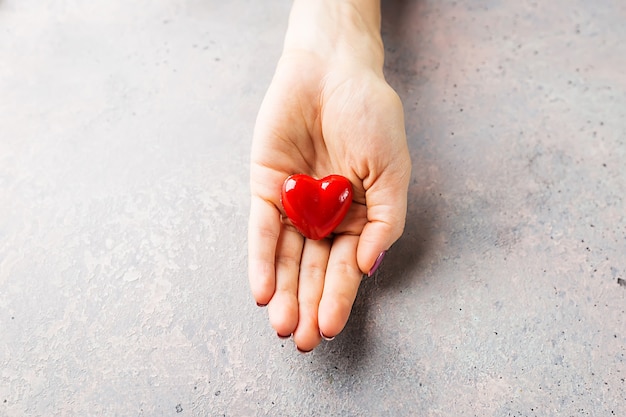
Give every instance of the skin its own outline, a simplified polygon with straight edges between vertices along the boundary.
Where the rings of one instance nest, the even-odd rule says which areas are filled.
[[[292,10],[283,52],[274,77],[259,111],[254,133],[251,155],[251,206],[249,222],[249,278],[252,294],[258,304],[267,305],[270,323],[279,335],[291,336],[300,351],[311,351],[321,342],[321,334],[331,339],[342,331],[349,317],[363,274],[368,274],[380,253],[388,249],[402,234],[406,218],[407,192],[411,167],[405,133],[402,104],[397,94],[386,82],[382,71],[384,56],[380,30],[380,3],[372,0],[295,0]],[[354,199],[347,216],[335,231],[333,237],[317,241],[306,239],[285,219],[280,202],[280,191],[283,182],[290,174],[304,173],[317,178],[336,173],[347,177],[353,185]]]

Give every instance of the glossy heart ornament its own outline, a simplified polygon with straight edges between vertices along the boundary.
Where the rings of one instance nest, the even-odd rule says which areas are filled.
[[[287,178],[283,184],[281,195],[281,202],[287,216],[291,222],[305,237],[315,240],[321,239],[327,236],[339,225],[346,215],[352,202],[352,186],[348,179],[339,175],[330,175],[318,180],[304,174],[296,174]]]

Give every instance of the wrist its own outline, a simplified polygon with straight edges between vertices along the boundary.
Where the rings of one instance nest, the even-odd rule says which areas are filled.
[[[378,73],[382,74],[384,59],[384,51],[380,31],[380,0],[295,0],[291,12],[284,47],[283,55],[302,54],[313,54],[325,61],[348,62],[368,66]]]

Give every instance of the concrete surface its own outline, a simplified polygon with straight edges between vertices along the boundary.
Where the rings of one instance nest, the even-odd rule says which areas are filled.
[[[626,284],[626,172],[626,4],[622,1],[387,1],[384,20],[388,78],[404,100],[414,168],[406,233],[388,255],[378,275],[364,281],[346,332],[309,355],[298,354],[291,341],[278,340],[249,295],[246,274],[246,236],[249,144],[255,115],[278,58],[290,1],[113,0],[103,1],[0,0],[0,416],[9,416],[603,416],[626,416]]]

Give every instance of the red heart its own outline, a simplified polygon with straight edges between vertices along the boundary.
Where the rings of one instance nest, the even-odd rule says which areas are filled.
[[[352,200],[352,186],[348,179],[339,175],[330,175],[318,180],[304,174],[296,174],[287,178],[283,184],[281,195],[281,202],[287,216],[291,222],[305,237],[315,240],[321,239],[329,235],[341,222],[349,210]]]

